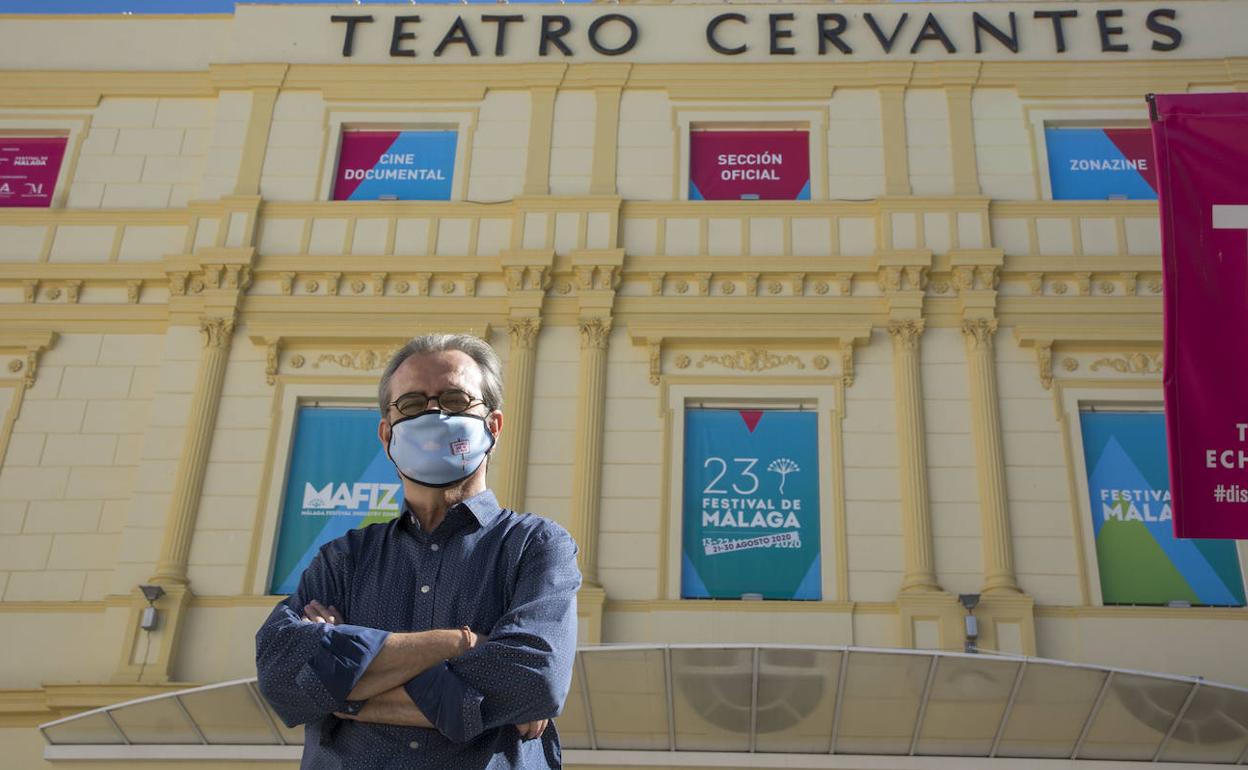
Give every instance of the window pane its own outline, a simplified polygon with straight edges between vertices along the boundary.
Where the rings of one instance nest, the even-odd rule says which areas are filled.
[[[248,690],[247,683],[187,693],[180,696],[183,704],[209,743],[216,744],[275,744],[279,742],[273,734],[268,722]]]
[[[835,749],[838,754],[906,754],[909,750],[921,697],[932,658],[926,655],[851,652],[849,659],[838,734]]]
[[[1103,671],[1066,666],[1033,663],[1028,665],[1015,700],[998,752],[998,756],[1057,758],[1070,756],[1106,675]]]
[[[934,755],[988,756],[990,749],[1021,662],[1009,660],[994,660],[986,655],[972,659],[947,657],[940,660],[926,709],[916,753]]]
[[[765,649],[760,652],[760,664],[758,686],[756,751],[763,752],[825,753],[829,750],[841,656],[840,651]]]
[[[1221,687],[1204,685],[1197,693],[1163,753],[1161,760],[1169,762],[1181,762],[1230,763],[1235,761],[1248,745],[1248,693]]]
[[[132,744],[198,744],[202,743],[189,722],[172,698],[162,698],[155,700],[121,707],[111,712],[114,719]]]
[[[123,744],[124,740],[102,712],[93,715],[76,718],[61,724],[46,728],[44,732],[51,743],[56,745],[93,744]]]
[[[663,655],[663,650],[605,650],[581,652],[589,691],[596,738],[599,749],[634,749],[643,750],[668,749],[667,704]]]
[[[753,648],[736,649],[675,649],[671,651],[673,671],[673,687],[675,695],[676,748],[683,750],[725,751],[748,751],[753,677]]]
[[[1078,756],[1083,759],[1148,760],[1152,758],[1192,687],[1192,683],[1161,679],[1149,676],[1115,673],[1104,701]]]

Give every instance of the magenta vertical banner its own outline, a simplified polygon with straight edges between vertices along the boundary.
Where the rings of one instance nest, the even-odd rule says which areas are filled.
[[[1248,163],[1248,93],[1159,95],[1154,98],[1153,139],[1158,168],[1164,280],[1164,394],[1175,535],[1182,538],[1248,538]]]

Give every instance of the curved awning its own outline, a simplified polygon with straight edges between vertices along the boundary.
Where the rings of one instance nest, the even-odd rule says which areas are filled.
[[[845,767],[848,759],[869,767],[924,767],[923,757],[992,758],[993,766],[1010,766],[1016,760],[1089,760],[1242,765],[1248,757],[1248,689],[1182,677],[1032,658],[924,651],[827,646],[665,645],[606,645],[579,649],[566,709],[557,721],[568,765],[625,764]],[[285,728],[260,697],[251,678],[158,695],[105,707],[41,725],[48,760],[95,759],[295,759],[301,754],[302,730]]]

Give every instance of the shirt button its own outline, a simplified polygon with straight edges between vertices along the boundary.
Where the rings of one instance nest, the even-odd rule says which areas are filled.
[[[430,546],[431,551],[438,551],[439,549],[439,545],[435,543]]]
[[[430,587],[431,586],[425,585],[420,588],[421,593],[427,593],[430,591]]]
[[[411,741],[408,746],[412,749],[419,749],[421,744],[417,741]]]

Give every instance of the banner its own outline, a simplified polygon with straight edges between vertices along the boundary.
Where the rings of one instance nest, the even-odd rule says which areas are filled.
[[[809,140],[807,131],[739,131],[691,130],[690,135],[690,200],[810,200],[810,185]]]
[[[1045,128],[1045,135],[1053,200],[1156,199],[1156,172],[1151,133],[1148,128]]]
[[[1242,332],[1248,325],[1248,174],[1248,93],[1224,94],[1159,95],[1155,99],[1154,143],[1158,163],[1163,259],[1164,351],[1163,374],[1171,482],[1175,503],[1175,530],[1177,537],[1248,538],[1248,341]]]
[[[291,594],[297,587],[300,576],[322,545],[344,534],[351,529],[391,519],[399,514],[403,495],[396,471],[377,439],[378,414],[375,409],[300,407],[297,414],[289,472],[283,501],[270,588],[271,594]]]
[[[1245,601],[1244,585],[1235,543],[1223,540],[1177,539],[1172,528],[1173,508],[1166,461],[1164,415],[1160,413],[1125,412],[1081,412],[1080,418],[1103,603],[1108,604],[1165,604],[1172,601],[1186,601],[1194,605],[1243,606]]]
[[[686,411],[684,461],[682,598],[738,598],[755,593],[767,599],[821,599],[819,480],[817,418],[814,412],[693,409]]]
[[[50,207],[67,142],[67,137],[0,137],[0,207]]]
[[[429,131],[365,131],[343,130],[333,200],[449,200],[451,196],[458,133],[453,130]]]

